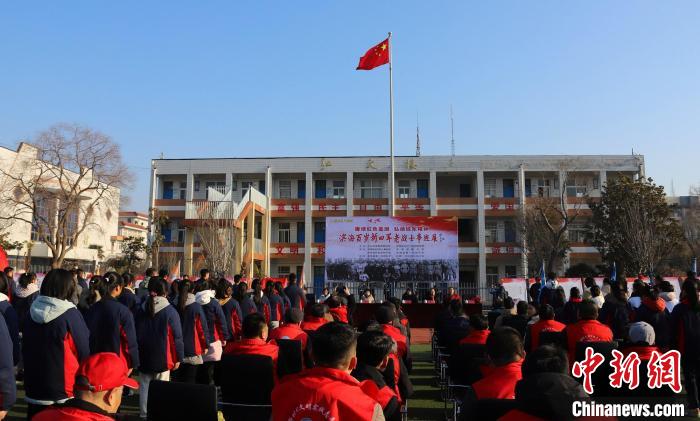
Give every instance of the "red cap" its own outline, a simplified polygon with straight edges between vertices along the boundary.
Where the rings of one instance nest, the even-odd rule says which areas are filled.
[[[116,354],[107,352],[90,355],[80,366],[76,376],[87,378],[88,385],[78,379],[75,385],[75,389],[80,390],[87,390],[95,392],[111,390],[120,386],[125,386],[134,389],[138,389],[138,383],[134,380],[128,377],[128,368],[125,361]]]

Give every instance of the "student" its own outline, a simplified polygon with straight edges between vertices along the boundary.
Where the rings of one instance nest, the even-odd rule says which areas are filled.
[[[270,340],[285,339],[297,340],[301,342],[303,351],[306,353],[308,341],[308,334],[300,327],[303,317],[303,312],[296,308],[290,308],[285,315],[284,324],[270,332],[269,337]]]
[[[33,302],[39,294],[39,287],[38,289],[36,274],[31,272],[26,272],[19,276],[18,287],[13,292],[13,297],[12,304],[17,314],[19,331],[22,332],[23,330],[24,323],[28,316],[30,307]]]
[[[139,366],[139,356],[134,319],[132,314],[127,307],[122,304],[116,299],[122,292],[121,278],[116,272],[108,272],[102,279],[98,279],[91,287],[94,293],[99,294],[102,298],[88,309],[85,318],[86,325],[90,331],[90,351],[92,355],[103,352],[111,352],[117,354],[131,370]]]
[[[247,293],[248,287],[244,282],[240,282],[240,283],[234,286],[233,294],[233,298],[237,300],[241,308],[242,317],[241,320],[249,314],[255,313],[257,312],[257,308],[251,296]]]
[[[237,340],[241,335],[243,314],[238,301],[233,296],[234,286],[229,283],[226,279],[221,278],[216,289],[216,296],[221,306],[230,335],[231,340]]]
[[[528,314],[528,303],[523,300],[517,302],[516,309],[516,315],[507,315],[502,318],[501,323],[501,327],[510,327],[516,330],[520,334],[522,339],[525,335],[525,332],[529,321]]]
[[[674,306],[670,323],[672,331],[673,348],[679,351],[681,355],[681,365],[685,382],[684,387],[687,393],[687,399],[689,410],[685,416],[699,416],[698,387],[698,381],[700,381],[700,304],[698,298],[697,280],[690,276],[682,285],[680,303]]]
[[[284,290],[285,294],[289,299],[292,307],[301,309],[303,310],[306,304],[305,294],[301,288],[297,285],[297,281],[296,274],[290,273],[288,276],[288,286]]]
[[[293,416],[297,419],[309,418],[314,420],[320,416],[345,421],[370,421],[384,420],[382,409],[374,398],[365,393],[357,380],[350,375],[357,363],[356,354],[357,337],[353,329],[349,324],[331,322],[319,328],[311,338],[315,367],[294,375],[286,376],[273,390],[271,399],[272,403],[272,421],[286,421]]]
[[[458,344],[476,344],[485,345],[488,337],[491,331],[488,328],[488,318],[481,313],[475,313],[469,316],[469,322],[471,329],[468,335],[460,340]]]
[[[633,282],[632,287],[632,292],[628,301],[629,304],[633,310],[637,309],[641,304],[642,296],[642,292],[646,285],[642,280],[638,278]]]
[[[393,389],[387,386],[383,372],[386,368],[394,345],[392,339],[380,331],[376,331],[368,330],[358,336],[357,343],[357,366],[352,372],[352,376],[361,382],[369,381],[375,384],[378,390],[376,399],[381,406],[386,420],[393,421],[401,420],[400,404],[397,396]]]
[[[8,280],[8,295],[10,303],[13,299],[15,283],[14,277],[15,271],[13,267],[9,266],[7,266],[2,272],[4,273]]]
[[[191,281],[187,280],[179,280],[178,285],[179,295],[177,305],[177,310],[179,315],[182,328],[184,357],[179,368],[172,373],[174,381],[186,383],[196,383],[197,368],[204,363],[203,357],[208,350],[209,344],[213,342],[208,328],[206,316],[200,304],[196,301],[195,296],[192,292],[194,287]]]
[[[503,301],[503,307],[500,314],[496,319],[493,328],[498,328],[502,326],[503,318],[517,314],[515,307],[515,302],[512,297],[506,296]]]
[[[284,292],[283,284],[279,281],[275,281],[277,282],[274,282],[274,286],[275,290],[280,297],[282,298],[284,305],[283,310],[283,314],[287,314],[286,313],[291,307],[291,302]]]
[[[539,339],[541,332],[562,332],[566,327],[566,325],[555,320],[554,319],[554,310],[552,306],[548,304],[544,304],[540,306],[539,315],[539,321],[533,324],[528,326],[527,334],[525,336],[525,349],[529,351],[538,348],[540,343]]]
[[[0,272],[0,315],[4,317],[11,338],[13,343],[13,352],[12,352],[14,364],[15,365],[19,364],[20,358],[20,348],[19,325],[19,321],[17,313],[15,309],[10,302],[9,293],[10,295],[10,282],[4,272]]]
[[[303,330],[308,333],[317,330],[321,326],[327,323],[332,319],[328,312],[328,306],[323,303],[316,303],[307,307],[307,311],[305,315],[304,320],[300,325]]]
[[[92,355],[81,364],[76,376],[75,385],[76,394],[74,398],[61,405],[55,406],[43,411],[33,418],[34,421],[52,421],[56,420],[67,421],[76,420],[109,421],[114,419],[114,415],[118,410],[122,400],[123,387],[128,387],[132,389],[138,389],[138,383],[129,377],[130,370],[116,354],[105,352]]]
[[[577,320],[579,307],[582,300],[580,291],[577,287],[572,287],[569,293],[570,295],[569,299],[564,306],[562,310],[560,318],[558,321],[565,324],[574,324]]]
[[[271,280],[268,280],[265,286],[264,290],[264,294],[267,299],[269,303],[270,309],[270,319],[269,323],[271,328],[275,328],[279,326],[283,318],[284,314],[284,301],[275,289],[274,284]]]
[[[256,313],[244,317],[242,328],[242,340],[228,343],[224,352],[228,355],[257,355],[270,357],[273,365],[273,376],[277,379],[277,366],[279,351],[278,346],[272,342],[267,343],[268,335],[268,326],[263,317]]]
[[[596,305],[599,309],[601,309],[605,301],[605,300],[600,289],[597,285],[594,285],[590,287],[590,292],[591,298],[590,298]]]
[[[579,321],[566,327],[567,345],[569,361],[571,365],[575,361],[576,349],[577,342],[611,342],[613,339],[613,331],[607,326],[598,321],[598,309],[594,302],[590,300],[583,300],[580,305],[579,310]]]
[[[666,311],[669,315],[672,313],[674,306],[678,304],[679,302],[674,289],[673,285],[669,282],[664,280],[659,285],[659,295],[665,302]]]
[[[347,306],[343,304],[344,298],[335,295],[326,300],[325,303],[329,308],[329,312],[335,321],[338,321],[344,323],[348,323],[348,317]]]
[[[646,322],[641,321],[630,324],[628,337],[629,341],[622,350],[622,351],[625,356],[633,352],[635,352],[646,365],[654,351],[660,352],[660,349],[656,346],[656,336],[654,328]]]
[[[0,316],[0,420],[3,420],[16,401],[16,387],[14,363],[12,357],[13,345],[4,317]]]
[[[498,420],[501,421],[525,421],[566,420],[573,419],[571,412],[571,401],[589,398],[581,384],[568,374],[569,365],[566,353],[559,347],[551,345],[544,345],[535,349],[526,356],[522,365],[522,379],[517,384],[515,390],[516,409],[510,411]]]
[[[449,302],[445,316],[439,321],[439,325],[436,325],[438,339],[441,345],[451,348],[458,344],[460,340],[468,335],[470,328],[468,319],[464,313],[463,304],[457,300],[453,300]]]
[[[147,298],[149,294],[148,291],[148,286],[151,278],[155,276],[156,272],[154,268],[147,268],[144,274],[144,278],[140,284],[136,292],[138,303],[143,303]]]
[[[138,308],[138,303],[134,287],[134,277],[129,273],[122,274],[123,288],[118,298],[118,301],[129,309],[134,316]]]
[[[200,277],[195,281],[195,285],[197,286],[201,284],[208,284],[210,281],[210,272],[208,269],[204,268],[200,270]],[[209,285],[207,285],[208,289]]]
[[[144,419],[147,415],[148,386],[152,380],[170,381],[170,370],[177,370],[184,357],[184,348],[181,322],[177,311],[167,300],[167,282],[160,278],[151,278],[148,285],[149,296],[141,306],[136,319],[136,326],[140,360],[139,371],[140,375],[139,380],[140,387],[139,398],[140,416]]]
[[[395,320],[397,318],[396,313],[393,307],[385,306],[380,306],[375,313],[375,318],[381,326],[382,331],[395,341],[397,345],[397,355],[405,361],[408,357],[408,341],[406,336],[402,334],[398,328],[394,326]]]
[[[486,342],[486,351],[491,363],[484,371],[484,377],[472,384],[471,392],[468,392],[465,402],[473,404],[475,400],[484,399],[515,399],[515,385],[522,378],[521,367],[525,355],[520,335],[515,329],[508,327],[502,327],[492,331]]]
[[[209,282],[201,282],[195,284],[194,288],[195,298],[196,302],[200,304],[206,317],[208,332],[208,336],[210,340],[207,351],[203,358],[204,362],[198,367],[197,382],[201,384],[213,384],[213,378],[214,366],[216,362],[220,361],[223,349],[231,338],[231,336],[225,316],[220,304],[215,298],[215,292],[212,290]]]
[[[397,316],[397,321],[396,326],[400,328],[405,336],[406,335],[410,342],[411,337],[411,333],[409,320],[407,316],[403,313],[402,308],[402,301],[395,297],[390,297],[387,301],[393,303]]]
[[[613,332],[614,338],[624,338],[627,331],[627,326],[629,322],[630,312],[627,302],[627,293],[625,287],[622,286],[622,282],[615,282],[610,284],[610,293],[605,296],[605,301],[600,311],[598,320],[608,326]]]
[[[30,308],[30,316],[25,322],[23,336],[24,383],[26,395],[28,419],[50,405],[64,402],[73,397],[73,387],[78,366],[90,354],[89,339],[89,331],[78,309],[69,299],[73,296],[76,286],[71,272],[63,269],[53,269],[47,273],[42,283],[39,296],[35,299]]]
[[[257,278],[252,281],[251,285],[252,291],[251,296],[255,305],[257,312],[263,316],[268,324],[270,323],[271,309],[270,303],[268,299],[264,294],[262,290],[262,285],[260,279]]]
[[[632,320],[639,322],[645,322],[652,326],[655,334],[656,345],[662,349],[668,349],[670,338],[669,314],[666,310],[665,301],[659,297],[656,289],[644,284],[639,292],[641,300],[640,305],[632,313]]]
[[[360,299],[360,302],[366,304],[370,304],[375,302],[375,300],[370,289],[365,289]]]
[[[324,287],[318,300],[319,303],[323,303],[331,296],[330,291],[328,287]]]

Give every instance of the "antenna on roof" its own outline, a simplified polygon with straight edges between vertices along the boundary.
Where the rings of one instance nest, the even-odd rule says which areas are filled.
[[[160,159],[164,159],[164,154],[162,151],[160,154]]]
[[[421,155],[420,137],[419,130],[419,125],[418,114],[417,112],[417,116],[416,135],[416,157],[420,157]]]
[[[674,182],[673,177],[671,180],[671,196],[674,197],[676,196]]]
[[[453,108],[451,104],[450,109],[451,130],[451,156],[455,157],[455,148],[454,129]]]

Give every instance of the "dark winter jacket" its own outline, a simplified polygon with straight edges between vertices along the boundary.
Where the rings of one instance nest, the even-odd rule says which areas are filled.
[[[91,306],[86,314],[85,320],[90,332],[90,353],[111,352],[120,356],[129,368],[135,368],[139,366],[139,354],[133,315],[126,306],[110,296],[106,296]]]
[[[149,373],[159,373],[173,369],[175,364],[182,361],[184,357],[184,350],[182,328],[179,316],[174,307],[170,305],[165,297],[154,297],[155,315],[152,317],[147,310],[149,298],[140,306],[136,319],[136,329],[140,360],[139,371]]]

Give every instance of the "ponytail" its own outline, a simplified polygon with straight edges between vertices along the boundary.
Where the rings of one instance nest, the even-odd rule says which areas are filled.
[[[32,272],[25,272],[20,276],[19,280],[19,284],[21,287],[26,289],[29,285],[30,284],[36,280],[36,274]]]
[[[167,293],[167,283],[161,278],[150,279],[148,287],[149,296],[146,303],[146,309],[151,318],[155,317],[155,298],[160,296],[161,297],[165,297]]]
[[[104,277],[97,275],[90,277],[89,288],[89,294],[86,299],[86,304],[90,307],[107,295],[108,287]]]
[[[185,314],[186,305],[187,297],[189,293],[192,286],[191,281],[184,279],[179,281],[177,286],[179,295],[178,294],[178,298],[177,309],[181,316]]]

